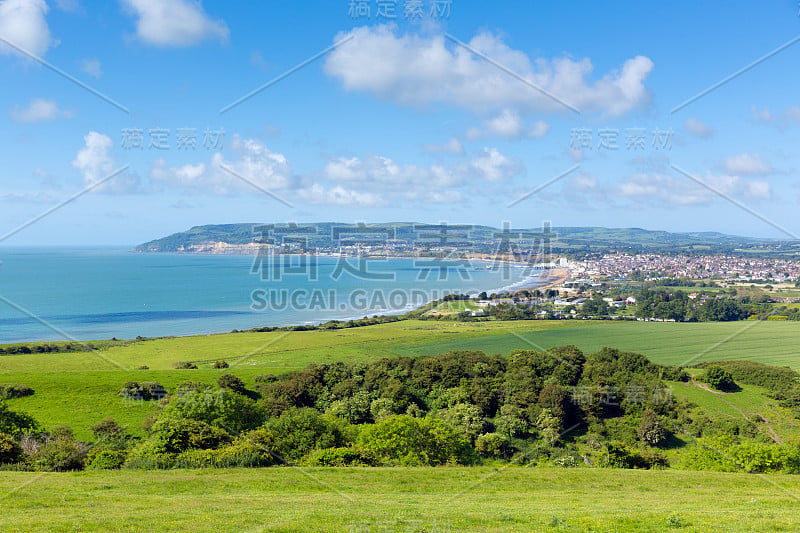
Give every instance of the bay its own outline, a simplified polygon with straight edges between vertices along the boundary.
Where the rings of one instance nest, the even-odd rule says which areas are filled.
[[[536,273],[519,266],[494,266],[479,262],[440,261],[405,259],[368,259],[329,257],[279,256],[259,259],[251,256],[169,254],[137,254],[121,248],[0,248],[0,343],[74,339],[82,340],[218,333],[255,327],[321,323],[331,319],[349,319],[383,314],[400,313],[450,293],[491,292],[522,285],[536,286]]]

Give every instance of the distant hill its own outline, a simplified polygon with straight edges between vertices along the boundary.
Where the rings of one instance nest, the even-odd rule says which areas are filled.
[[[286,245],[287,250],[299,249],[335,250],[357,241],[389,244],[396,249],[422,248],[443,245],[478,252],[492,252],[509,236],[514,243],[519,239],[540,242],[543,228],[514,228],[510,230],[478,225],[431,225],[409,222],[366,224],[352,224],[332,222],[319,222],[295,225],[275,224],[270,226],[269,233],[274,243]],[[634,228],[574,227],[555,227],[550,229],[552,252],[570,255],[613,251],[667,253],[723,253],[768,256],[800,257],[800,242],[795,242],[734,236],[715,232],[675,233]],[[257,250],[259,234],[255,229],[264,224],[257,223],[241,223],[197,226],[185,231],[144,243],[134,248],[136,252],[228,253],[246,253]]]

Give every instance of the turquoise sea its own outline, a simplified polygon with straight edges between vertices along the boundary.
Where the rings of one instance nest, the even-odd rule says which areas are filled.
[[[524,267],[493,266],[478,262],[439,261],[404,259],[366,260],[349,258],[286,256],[259,258],[247,256],[164,254],[139,254],[116,248],[0,248],[0,343],[47,340],[127,338],[214,333],[269,325],[280,326],[403,312],[451,292],[474,293],[536,283],[535,273]]]

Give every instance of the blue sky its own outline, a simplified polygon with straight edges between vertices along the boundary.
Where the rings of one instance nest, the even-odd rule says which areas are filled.
[[[438,1],[434,17],[434,0],[261,2],[170,0],[86,1],[0,0],[0,154],[0,236],[59,206],[56,210],[4,239],[0,245],[135,244],[201,224],[238,222],[417,221],[536,227],[547,219],[555,226],[638,227],[676,231],[710,231],[781,238],[800,233],[796,215],[800,202],[800,96],[796,90],[800,60],[800,6],[794,1],[709,3],[575,2],[570,3]],[[232,103],[317,55],[317,59],[233,107]],[[760,62],[682,108],[677,107],[762,58]],[[369,14],[355,12],[353,3],[368,6]]]

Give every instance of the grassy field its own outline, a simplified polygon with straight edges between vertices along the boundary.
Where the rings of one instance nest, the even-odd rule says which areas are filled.
[[[750,321],[727,323],[677,323],[576,321],[567,323],[576,326],[533,331],[518,331],[471,339],[440,340],[397,348],[397,352],[406,355],[434,354],[454,349],[473,349],[506,354],[515,349],[530,349],[535,346],[547,348],[573,343],[585,352],[592,352],[606,346],[642,353],[655,362],[664,364],[687,365],[695,362],[726,359],[746,359],[800,370],[800,324],[785,322]]]
[[[285,468],[184,471],[119,471],[64,473],[0,472],[1,531],[383,531],[800,531],[800,477],[702,472],[502,467],[302,469]],[[141,421],[159,409],[155,403],[127,402],[116,394],[126,381],[156,381],[169,388],[186,379],[211,382],[224,373],[236,374],[252,386],[254,375],[299,369],[313,362],[366,361],[388,356],[432,354],[454,349],[479,349],[493,354],[573,343],[588,353],[606,345],[643,353],[656,362],[678,364],[717,359],[748,359],[800,368],[800,328],[796,323],[760,322],[682,324],[668,323],[574,321],[530,321],[475,323],[408,321],[366,327],[329,331],[247,333],[160,339],[108,347],[98,352],[0,356],[0,382],[24,383],[36,391],[33,396],[8,401],[13,409],[29,413],[49,428],[66,422],[82,440],[92,440],[89,426],[110,415],[135,434],[142,434]],[[723,416],[755,421],[760,430],[787,440],[800,438],[800,425],[756,387],[746,386],[735,394],[715,394],[694,384],[672,383],[673,394]],[[196,370],[174,370],[177,361],[194,361],[201,367]],[[232,367],[216,370],[211,363],[224,358]]]
[[[26,531],[332,531],[386,532],[391,531],[570,531],[659,532],[668,531],[707,532],[797,531],[800,527],[800,477],[779,475],[763,476],[701,472],[535,468],[437,468],[321,469],[275,468],[246,470],[170,471],[153,472],[127,471],[47,474],[0,472],[0,495],[3,511],[0,515],[0,529],[7,532]]]
[[[126,381],[156,381],[169,388],[184,380],[213,382],[224,373],[236,374],[252,386],[254,375],[283,372],[304,367],[312,362],[365,361],[389,356],[433,354],[455,349],[473,349],[506,354],[514,349],[527,349],[574,344],[588,353],[605,346],[640,352],[659,363],[679,364],[718,359],[748,359],[800,369],[800,325],[791,322],[683,323],[608,322],[588,321],[530,321],[467,323],[424,321],[405,321],[343,330],[227,334],[159,339],[111,347],[98,352],[0,356],[0,383],[23,383],[37,391],[33,396],[9,401],[13,408],[28,413],[48,427],[63,423],[73,426],[79,438],[90,438],[89,426],[109,416],[128,426],[134,434],[140,434],[142,419],[159,408],[154,403],[132,404],[116,395]],[[174,370],[177,361],[195,361],[201,367],[197,370]],[[221,359],[228,361],[232,366],[224,370],[214,370],[211,363]],[[149,370],[131,370],[144,365]]]

